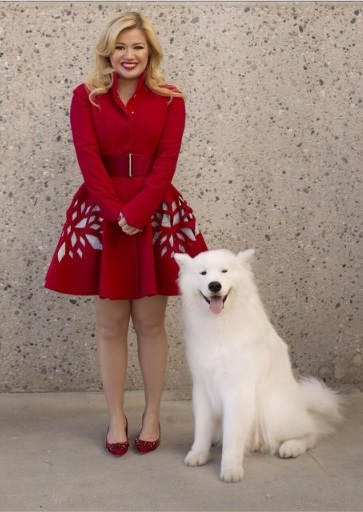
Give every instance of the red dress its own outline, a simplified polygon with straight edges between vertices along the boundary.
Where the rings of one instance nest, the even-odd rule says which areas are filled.
[[[140,78],[134,95],[125,106],[117,96],[118,79],[115,72],[112,88],[105,94],[96,96],[97,107],[90,103],[86,87],[82,83],[74,91],[70,115],[74,145],[84,182],[77,191],[66,213],[66,220],[46,276],[45,287],[59,292],[76,295],[97,295],[102,298],[119,299],[136,299],[157,294],[166,295],[179,295],[177,283],[178,268],[173,256],[174,252],[185,252],[193,256],[208,249],[203,237],[198,230],[193,212],[181,195],[171,183],[176,167],[185,123],[185,104],[182,98],[170,98],[156,94],[145,86],[145,75]],[[137,235],[125,235],[117,223],[121,211],[130,225],[143,230]]]

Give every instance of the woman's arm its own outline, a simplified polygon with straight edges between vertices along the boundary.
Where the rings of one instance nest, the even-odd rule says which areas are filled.
[[[156,210],[161,202],[166,191],[170,185],[175,172],[182,141],[185,124],[185,104],[183,98],[173,98],[168,105],[166,119],[162,134],[159,142],[150,174],[146,178],[145,182],[141,191],[132,199],[122,207],[122,212],[127,221],[128,225],[142,229]]]
[[[83,85],[77,87],[74,91],[70,112],[70,119],[74,145],[80,169],[82,173],[87,189],[99,207],[104,218],[113,222],[117,222],[120,214],[122,203],[103,164],[94,127],[91,109],[95,107],[89,102],[87,89]]]

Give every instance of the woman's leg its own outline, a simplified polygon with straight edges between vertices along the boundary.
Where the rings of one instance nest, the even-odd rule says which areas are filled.
[[[128,349],[127,340],[130,312],[130,301],[102,299],[95,297],[95,305],[98,355],[104,392],[108,409],[109,419],[109,431],[107,437],[108,443],[126,442],[126,437],[125,430],[126,426],[123,406],[128,357]]]
[[[168,345],[164,322],[167,302],[167,297],[161,296],[154,296],[131,301],[131,315],[134,327],[136,331],[138,344],[138,354],[140,366],[144,384],[145,398],[145,408],[143,418],[142,429],[139,434],[139,438],[146,441],[152,441],[157,439],[159,435],[160,404],[164,383],[167,360]]]

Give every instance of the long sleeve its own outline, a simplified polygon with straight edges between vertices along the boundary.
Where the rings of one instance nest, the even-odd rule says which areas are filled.
[[[92,113],[92,109],[98,108],[91,105],[88,96],[88,92],[83,84],[75,89],[71,104],[70,117],[74,145],[79,165],[81,171],[88,191],[100,208],[103,217],[112,222],[117,222],[122,207],[122,203],[103,164],[94,126],[94,121]]]
[[[122,207],[122,211],[129,225],[142,229],[156,210],[161,202],[166,191],[170,185],[175,172],[182,141],[185,124],[185,104],[183,98],[173,98],[168,105],[168,109],[166,118],[162,133],[156,151],[151,171],[146,178],[141,191]]]

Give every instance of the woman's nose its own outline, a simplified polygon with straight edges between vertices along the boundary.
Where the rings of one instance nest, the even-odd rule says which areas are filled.
[[[133,57],[133,48],[127,48],[125,51],[125,57],[128,59],[132,59]]]

